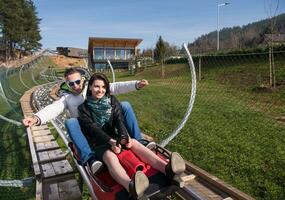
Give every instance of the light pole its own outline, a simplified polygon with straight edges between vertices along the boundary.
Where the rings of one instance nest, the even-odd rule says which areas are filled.
[[[217,51],[219,51],[219,8],[223,6],[225,6],[231,3],[225,2],[227,3],[218,4],[217,7]]]

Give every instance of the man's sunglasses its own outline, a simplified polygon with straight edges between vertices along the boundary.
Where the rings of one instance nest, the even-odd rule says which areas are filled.
[[[74,81],[69,81],[67,82],[70,87],[73,87],[75,84],[78,85],[81,83],[81,80],[79,79]]]

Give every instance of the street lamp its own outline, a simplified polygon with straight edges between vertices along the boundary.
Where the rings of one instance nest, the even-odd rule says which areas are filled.
[[[219,8],[223,6],[229,5],[231,3],[225,2],[227,3],[222,3],[217,5],[217,51],[219,51]]]

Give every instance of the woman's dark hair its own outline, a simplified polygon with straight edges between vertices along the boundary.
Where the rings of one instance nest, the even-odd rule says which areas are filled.
[[[110,95],[110,86],[108,78],[103,74],[101,73],[94,73],[89,80],[88,85],[87,92],[87,96],[92,96],[92,92],[90,90],[91,85],[95,82],[94,81],[98,80],[102,80],[104,82],[106,90],[106,95]]]

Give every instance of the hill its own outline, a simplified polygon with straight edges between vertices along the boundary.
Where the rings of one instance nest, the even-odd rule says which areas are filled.
[[[240,50],[245,49],[262,47],[266,46],[265,34],[271,34],[270,24],[274,23],[273,33],[285,34],[285,13],[277,16],[271,19],[267,19],[245,25],[241,27],[239,26],[221,29],[219,33],[220,39],[220,50]],[[192,43],[189,44],[189,46],[192,50],[192,52],[210,52],[216,50],[217,42],[217,32],[216,30],[199,37]]]

